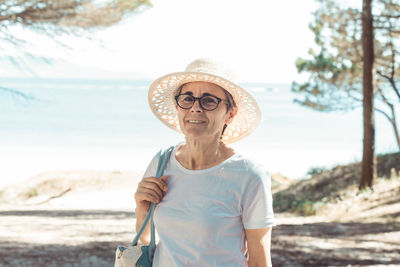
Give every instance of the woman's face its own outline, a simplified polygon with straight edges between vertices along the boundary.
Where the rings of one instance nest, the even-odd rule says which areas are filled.
[[[222,99],[217,108],[211,111],[205,110],[201,107],[199,102],[197,99],[190,109],[183,109],[176,105],[180,127],[185,136],[190,139],[198,139],[219,140],[222,130],[224,125],[230,123],[236,114],[236,107],[228,111],[226,106],[227,101],[224,89],[215,84],[207,82],[192,82],[184,85],[181,90],[180,94],[188,94],[197,97],[201,97],[205,94],[212,95]]]

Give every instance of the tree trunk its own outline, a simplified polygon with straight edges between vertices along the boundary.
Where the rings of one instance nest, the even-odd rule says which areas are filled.
[[[374,62],[373,31],[371,5],[372,0],[363,0],[362,23],[363,65],[363,128],[364,133],[363,142],[363,153],[361,177],[359,189],[362,190],[368,187],[372,189],[374,179],[376,176],[376,162],[374,153],[375,145],[374,109],[373,98],[373,66]]]

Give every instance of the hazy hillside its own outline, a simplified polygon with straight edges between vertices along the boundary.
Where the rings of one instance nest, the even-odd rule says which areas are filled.
[[[359,162],[341,166],[328,170],[316,170],[313,176],[309,179],[300,181],[274,194],[274,208],[276,212],[291,211],[298,212],[304,215],[309,215],[321,213],[328,214],[327,207],[333,208],[332,205],[337,204],[336,209],[340,208],[340,204],[347,205],[350,200],[354,206],[354,201],[358,201],[362,198],[367,202],[377,201],[383,205],[395,202],[396,194],[400,189],[400,153],[385,154],[377,156],[377,166],[378,178],[375,182],[374,191],[358,192],[358,188],[361,172],[361,166]],[[397,193],[397,197],[400,203],[400,194]],[[359,206],[363,204],[358,203]]]

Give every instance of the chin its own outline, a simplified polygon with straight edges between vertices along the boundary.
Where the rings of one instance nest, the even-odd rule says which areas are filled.
[[[215,135],[207,133],[195,131],[186,131],[184,134],[187,139],[193,139],[197,140],[202,139],[214,139],[212,138],[218,139],[218,135]]]
[[[198,132],[190,131],[186,131],[184,134],[186,138],[194,139],[198,139],[204,137],[205,137],[207,136],[203,134]]]

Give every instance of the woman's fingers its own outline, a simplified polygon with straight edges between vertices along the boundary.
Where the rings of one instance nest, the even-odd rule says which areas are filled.
[[[157,194],[159,198],[163,197],[164,193],[164,191],[157,185],[153,183],[149,182],[144,182],[140,184],[138,188],[140,190],[145,189],[150,190]]]
[[[142,179],[142,182],[150,182],[156,184],[162,189],[167,187],[166,181],[167,177],[168,176],[162,176],[161,178],[151,177],[147,177]]]
[[[162,200],[161,199],[154,191],[144,188],[145,189],[138,190],[135,194],[135,199],[138,201],[146,201],[151,202],[158,203]]]
[[[142,183],[142,185],[147,184],[147,185],[151,184],[153,186],[157,185],[160,189],[161,190],[165,192],[167,191],[167,186],[166,182],[167,176],[162,176],[160,179],[155,177],[149,177],[143,178],[141,182],[139,183],[139,187]]]
[[[166,181],[168,178],[169,177],[165,175],[163,176],[159,179],[163,182],[164,186],[163,190],[164,190],[166,193],[168,188],[166,182]]]
[[[155,194],[158,198],[162,198],[163,196],[163,191],[157,186],[153,184],[149,183],[144,183],[140,186],[139,190],[143,191],[145,190],[152,193],[153,194]]]
[[[139,183],[137,191],[135,195],[136,200],[143,201],[143,200],[151,202],[159,203],[162,199],[164,195],[164,194],[167,190],[167,187],[166,182],[167,176],[162,176],[161,179],[154,177],[149,177],[143,178],[141,182]]]

